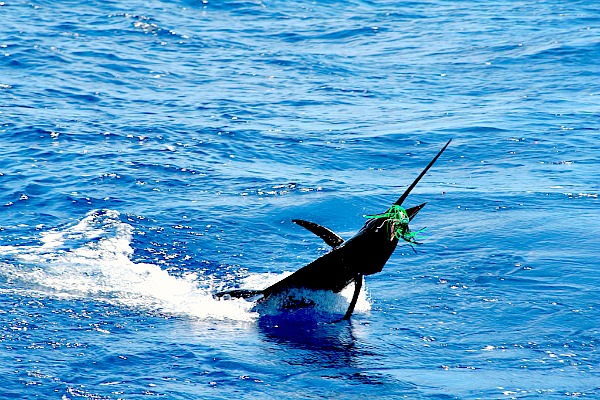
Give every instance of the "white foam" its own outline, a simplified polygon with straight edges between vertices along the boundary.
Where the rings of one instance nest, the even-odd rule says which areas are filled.
[[[345,314],[347,310],[354,291],[354,285],[350,285],[339,293],[334,293],[330,291],[321,291],[306,289],[293,289],[281,294],[270,296],[269,301],[260,305],[260,313],[268,315],[276,315],[289,306],[308,305],[316,312],[336,314]],[[370,310],[370,305],[365,291],[361,289],[355,308],[355,312],[359,313],[363,313]]]
[[[242,300],[224,302],[213,299],[209,288],[199,288],[199,275],[190,273],[180,277],[173,276],[155,264],[133,262],[131,258],[133,254],[132,241],[132,227],[120,221],[118,212],[111,210],[92,211],[76,225],[62,229],[43,233],[40,238],[41,246],[0,246],[0,254],[13,256],[16,262],[4,263],[0,273],[12,281],[21,282],[33,292],[59,297],[90,298],[153,312],[175,315],[184,315],[196,318],[251,320],[257,316],[251,310],[252,304]]]
[[[58,297],[88,298],[169,315],[181,315],[201,319],[227,319],[245,321],[254,320],[258,315],[253,309],[254,304],[243,299],[223,301],[213,299],[212,294],[217,287],[227,286],[213,281],[213,277],[190,273],[175,277],[155,264],[133,262],[132,227],[121,221],[119,213],[112,210],[97,210],[91,212],[76,225],[43,233],[40,238],[41,245],[21,246],[0,246],[0,255],[11,256],[15,262],[3,263],[0,273],[12,281],[17,281],[32,292]],[[340,294],[307,291],[300,294],[312,298],[321,309],[331,312],[345,312],[353,290],[352,285]],[[243,282],[244,287],[261,289],[290,274],[250,274]],[[369,309],[370,305],[363,290],[356,308],[359,313]]]

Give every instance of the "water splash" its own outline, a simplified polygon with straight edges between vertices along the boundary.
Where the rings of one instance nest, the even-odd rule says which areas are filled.
[[[134,251],[131,246],[133,228],[120,220],[120,213],[112,210],[94,210],[76,225],[43,233],[40,238],[40,246],[4,246],[0,248],[0,253],[5,259],[12,256],[12,262],[4,262],[0,274],[27,290],[61,298],[87,298],[168,315],[182,315],[203,319],[253,320],[257,315],[251,310],[252,304],[242,301],[219,302],[213,299],[208,288],[200,288],[199,281],[202,277],[194,272],[175,277],[155,264],[133,262],[131,258]]]
[[[4,276],[14,289],[24,293],[61,298],[85,298],[156,313],[200,319],[251,321],[259,317],[253,303],[239,299],[221,301],[213,299],[212,294],[223,286],[223,282],[216,282],[213,277],[194,272],[188,272],[178,276],[172,275],[158,265],[131,261],[134,251],[132,245],[133,227],[121,220],[119,212],[112,210],[93,210],[73,226],[43,232],[39,239],[39,245],[17,246],[0,246],[0,256],[5,260],[1,263],[0,276]],[[344,313],[354,288],[350,287],[340,294],[300,290],[271,299],[260,307],[260,313],[272,314],[287,307],[291,301],[310,302],[317,312]],[[243,287],[263,288],[283,278],[287,274],[249,274],[242,282]],[[363,291],[357,307],[358,312],[369,310],[370,305]]]

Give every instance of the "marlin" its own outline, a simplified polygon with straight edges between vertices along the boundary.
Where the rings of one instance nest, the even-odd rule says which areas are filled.
[[[357,234],[346,241],[329,229],[313,222],[295,219],[291,220],[319,237],[333,249],[290,275],[265,289],[259,290],[237,289],[217,293],[213,295],[217,299],[232,298],[256,299],[260,302],[291,289],[306,289],[330,291],[338,293],[354,282],[354,293],[348,308],[342,320],[348,320],[354,311],[363,282],[363,276],[380,273],[401,239],[416,245],[415,233],[410,231],[408,224],[426,204],[425,203],[406,209],[402,208],[403,203],[410,193],[450,144],[450,139],[407,189],[385,213],[367,216],[368,220]]]

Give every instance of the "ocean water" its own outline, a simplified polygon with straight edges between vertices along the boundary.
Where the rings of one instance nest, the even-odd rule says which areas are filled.
[[[334,1],[296,2],[281,0],[88,1],[3,0],[0,7],[0,399],[221,399],[322,398],[495,399],[600,398],[600,203],[600,9],[595,1]],[[210,295],[220,289],[267,286],[328,251],[324,243],[290,221],[297,217],[321,223],[348,239],[364,224],[363,214],[384,212],[449,138],[454,141],[405,202],[406,206],[428,202],[411,226],[427,227],[419,247],[400,246],[380,274],[368,276],[354,317],[347,323],[330,323],[346,310],[350,294],[311,293],[317,300],[314,310],[257,309],[244,300],[216,301]]]

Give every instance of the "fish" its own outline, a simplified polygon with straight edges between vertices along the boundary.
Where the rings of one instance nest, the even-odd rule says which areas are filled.
[[[264,289],[237,289],[218,292],[212,296],[217,299],[241,298],[259,302],[265,302],[271,297],[293,289],[305,289],[329,291],[337,293],[354,283],[353,297],[342,320],[348,320],[354,311],[365,276],[381,272],[401,239],[412,245],[418,244],[416,238],[418,232],[411,231],[408,224],[427,203],[423,203],[406,209],[402,206],[407,197],[451,143],[451,138],[397,200],[384,213],[364,216],[368,218],[364,225],[352,238],[345,240],[330,229],[316,223],[299,219],[291,220],[296,224],[308,230],[322,239],[331,249],[330,251],[286,277]]]

